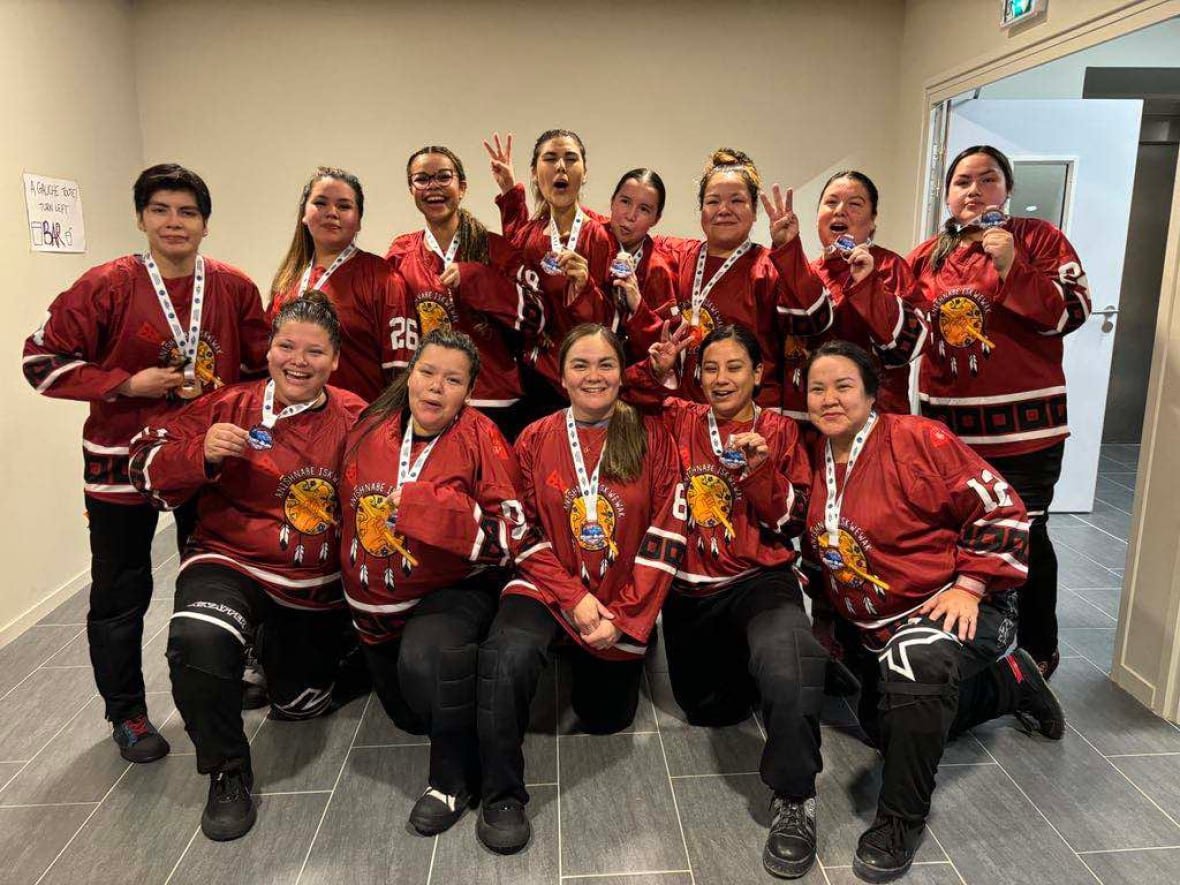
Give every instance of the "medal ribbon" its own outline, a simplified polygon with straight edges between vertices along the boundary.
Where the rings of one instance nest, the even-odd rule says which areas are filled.
[[[599,481],[599,472],[605,455],[605,444],[597,465],[592,475],[587,472],[580,442],[578,437],[576,421],[571,407],[566,409],[566,419],[567,433],[571,455],[575,468],[580,494],[586,507],[586,523],[596,523],[598,516],[597,509]]]
[[[413,440],[413,418],[407,419],[400,451],[397,488],[399,489],[407,482],[416,481],[421,473],[427,460],[433,449],[441,437],[442,433],[435,436],[422,450],[412,466],[410,462]]]
[[[724,450],[721,440],[717,420],[711,408],[707,414],[707,421],[711,444],[716,457],[721,458]],[[750,429],[750,433],[754,431],[761,410],[759,406],[755,403],[753,421]]]
[[[354,244],[349,244],[336,258],[325,272],[311,288],[315,290],[322,290],[333,273],[356,253],[357,249]],[[311,274],[315,264],[314,259],[304,271],[296,297],[308,289]]]
[[[318,399],[303,403],[289,405],[276,415],[274,411],[275,387],[275,382],[272,378],[265,388],[262,407],[262,425],[268,429],[273,429],[278,421],[295,416],[312,407]]]
[[[580,232],[587,217],[579,205],[576,209],[575,217],[569,235],[566,248],[576,252]],[[563,248],[560,235],[555,220],[551,217],[548,229],[553,253],[560,254]]]
[[[699,312],[702,304],[715,285],[724,275],[753,245],[749,239],[742,244],[723,263],[708,282],[702,286],[708,250],[706,243],[702,244],[697,260],[691,297],[691,305],[690,324],[696,326],[699,321]]]
[[[446,253],[444,254],[437,240],[429,228],[424,228],[424,241],[428,249],[442,259],[443,263],[443,269],[453,263],[459,248],[459,240],[458,229],[453,237]]]
[[[196,362],[204,300],[205,274],[204,260],[200,254],[196,256],[188,336],[181,326],[175,309],[158,267],[149,251],[141,257],[155,291],[161,307],[177,345],[186,360],[183,372],[187,382],[191,383],[195,381]]]
[[[844,493],[847,489],[852,470],[864,446],[867,439],[878,419],[876,411],[871,411],[864,426],[855,437],[850,451],[845,473],[844,488],[837,495],[836,472],[830,439],[825,446],[825,457],[827,497],[825,504],[824,523],[830,546],[839,547],[839,522]]]

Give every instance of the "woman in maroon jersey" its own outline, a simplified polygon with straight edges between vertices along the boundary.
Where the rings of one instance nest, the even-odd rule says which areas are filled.
[[[666,249],[658,248],[649,233],[662,215],[666,201],[666,187],[658,173],[648,168],[636,168],[624,173],[616,185],[611,199],[609,229],[617,250],[610,266],[608,284],[613,291],[617,315],[622,320],[614,325],[617,331],[625,337],[629,359],[642,359],[651,345],[658,342],[662,324],[658,311],[667,309],[675,301],[676,269],[672,257]]]
[[[845,341],[831,341],[814,350],[807,363],[809,417],[820,434],[812,452],[813,475],[806,539],[825,570],[827,598],[853,627],[846,652],[861,674],[860,723],[883,753],[884,765],[876,819],[858,841],[853,870],[868,882],[889,882],[907,871],[923,831],[939,761],[948,737],[999,715],[1015,713],[1051,740],[1064,735],[1064,715],[1030,655],[1015,647],[1016,587],[1027,573],[1028,522],[1023,505],[995,470],[939,423],[915,416],[879,413],[874,409],[879,383],[873,361],[864,350]]]
[[[725,726],[743,721],[759,701],[767,736],[760,772],[773,794],[770,832],[763,853],[763,863],[774,876],[802,877],[812,865],[816,855],[815,778],[821,767],[819,716],[828,654],[812,635],[799,586],[791,567],[797,556],[792,540],[803,531],[811,472],[795,421],[754,404],[754,395],[764,372],[758,340],[743,326],[716,327],[701,344],[701,382],[707,405],[665,396],[662,379],[672,373],[684,340],[668,340],[652,346],[650,362],[627,371],[632,395],[662,405],[661,420],[679,445],[688,516],[688,545],[662,612],[670,681],[675,698],[692,725]]]
[[[513,440],[521,427],[521,379],[516,354],[525,331],[535,334],[541,310],[536,294],[523,280],[524,269],[520,254],[505,238],[490,232],[469,212],[459,206],[467,191],[467,180],[461,159],[445,146],[426,146],[412,153],[407,163],[407,184],[416,207],[426,220],[423,231],[401,235],[392,242],[386,256],[405,280],[422,335],[437,327],[455,327],[472,337],[480,351],[481,369],[470,403],[488,415],[508,438]]]
[[[160,508],[171,509],[199,492],[198,522],[181,563],[167,649],[175,701],[196,748],[198,772],[210,775],[210,787],[200,826],[207,837],[220,841],[242,837],[255,821],[250,753],[241,718],[245,648],[252,643],[268,680],[272,718],[298,720],[328,713],[345,612],[339,577],[337,485],[346,435],[364,405],[354,394],[325,385],[339,361],[340,333],[336,314],[324,293],[309,293],[286,304],[274,318],[268,359],[270,379],[221,388],[145,429],[131,443],[131,478],[137,488]]]
[[[941,421],[1004,474],[1024,500],[1032,520],[1028,577],[1019,595],[1021,646],[1029,651],[1048,679],[1059,661],[1056,613],[1057,561],[1047,529],[1048,511],[1061,469],[1067,426],[1065,377],[1062,366],[1063,336],[1082,326],[1091,311],[1085,277],[1075,250],[1057,227],[1035,218],[1008,217],[1002,212],[1013,184],[1012,167],[1004,153],[984,144],[965,149],[948,166],[944,192],[950,215],[941,233],[918,246],[908,258],[930,317],[931,341],[920,371],[919,396],[922,414]]]
[[[904,258],[874,242],[878,204],[878,190],[868,175],[852,169],[832,174],[822,190],[817,215],[817,227],[823,253],[809,264],[802,247],[791,189],[782,194],[777,184],[762,200],[769,219],[772,244],[783,255],[780,264],[788,286],[805,301],[812,301],[826,289],[830,294],[834,316],[832,326],[821,335],[812,337],[786,335],[783,352],[784,369],[783,412],[802,421],[807,418],[803,368],[809,351],[825,341],[837,338],[855,343],[869,351],[877,361],[882,381],[877,407],[881,411],[909,413],[909,363],[919,357],[927,332],[913,278]]]
[[[330,378],[332,385],[348,389],[370,403],[385,389],[392,375],[406,366],[419,338],[417,319],[400,276],[379,256],[357,248],[354,241],[361,228],[365,199],[360,181],[351,172],[320,166],[302,189],[295,228],[289,249],[272,283],[270,315],[309,288],[327,292],[340,317],[342,341],[339,367]]]
[[[680,379],[681,395],[696,402],[706,401],[700,383],[700,344],[714,327],[734,323],[746,326],[757,338],[764,360],[763,381],[756,400],[762,407],[781,407],[781,378],[782,326],[794,334],[817,334],[831,323],[831,301],[825,291],[806,304],[784,281],[780,266],[784,249],[769,250],[750,241],[762,180],[752,160],[744,152],[724,147],[712,153],[699,184],[698,203],[704,240],[656,240],[671,255],[678,272],[676,301],[666,309],[669,317],[680,317],[692,329],[693,341],[683,354]]]
[[[546,321],[536,346],[525,356],[537,371],[525,370],[524,378],[530,416],[540,417],[563,405],[566,399],[557,364],[557,348],[567,333],[581,322],[612,323],[615,310],[611,295],[602,289],[615,250],[610,235],[603,223],[580,205],[581,190],[587,174],[585,146],[576,132],[555,128],[542,133],[535,143],[530,164],[535,213],[528,217],[524,186],[517,184],[511,167],[511,135],[503,145],[496,134],[494,146],[484,143],[492,159],[493,174],[502,192],[496,199],[501,212],[504,234],[525,258],[524,283],[540,292]]]
[[[479,794],[479,761],[475,725],[477,648],[492,619],[511,553],[525,533],[516,491],[518,471],[510,447],[489,418],[467,405],[480,370],[479,350],[467,334],[440,326],[424,336],[407,372],[368,408],[349,439],[342,471],[342,569],[346,598],[360,636],[376,693],[388,715],[400,729],[430,737],[430,761],[427,787],[412,808],[408,822],[419,834],[434,835],[451,827]]]
[[[519,576],[506,586],[499,610],[479,654],[479,736],[483,778],[483,803],[476,832],[483,845],[502,854],[521,850],[530,838],[522,745],[536,683],[560,639],[571,646],[573,672],[572,703],[585,732],[610,734],[628,726],[635,714],[647,640],[684,548],[682,505],[674,444],[655,418],[644,418],[619,398],[625,352],[617,337],[603,326],[588,323],[572,329],[561,346],[558,363],[571,406],[526,427],[517,442],[523,507],[535,534],[524,541],[517,562]]]

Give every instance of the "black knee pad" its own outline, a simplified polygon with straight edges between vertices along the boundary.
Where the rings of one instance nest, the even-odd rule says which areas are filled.
[[[479,647],[478,655],[479,659],[478,670],[481,678],[495,679],[499,676],[512,677],[535,666],[539,672],[546,664],[546,649],[538,646],[532,633],[511,629],[493,631]]]
[[[957,691],[961,643],[957,636],[946,632],[929,619],[921,618],[906,624],[896,631],[878,657],[882,693],[887,696],[948,695]]]
[[[219,625],[206,620],[174,615],[170,622],[166,656],[172,668],[183,666],[198,670],[215,677],[228,680],[240,680],[243,672],[245,649],[244,643],[230,631]]]
[[[479,647],[474,642],[463,646],[441,650],[439,654],[437,670],[437,696],[436,705],[439,712],[448,711],[460,712],[469,711],[475,703],[478,653]]]

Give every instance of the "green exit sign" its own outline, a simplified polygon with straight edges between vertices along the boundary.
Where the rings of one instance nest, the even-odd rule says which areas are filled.
[[[1044,15],[1048,0],[1002,0],[1002,16],[1001,27],[1006,28],[1018,23],[1029,21]]]

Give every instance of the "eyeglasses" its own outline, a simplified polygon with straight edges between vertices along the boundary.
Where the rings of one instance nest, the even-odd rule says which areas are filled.
[[[455,171],[451,169],[444,169],[432,174],[422,172],[416,173],[410,177],[410,181],[413,187],[418,190],[427,190],[431,184],[437,182],[440,186],[445,187],[452,183],[456,177]]]

